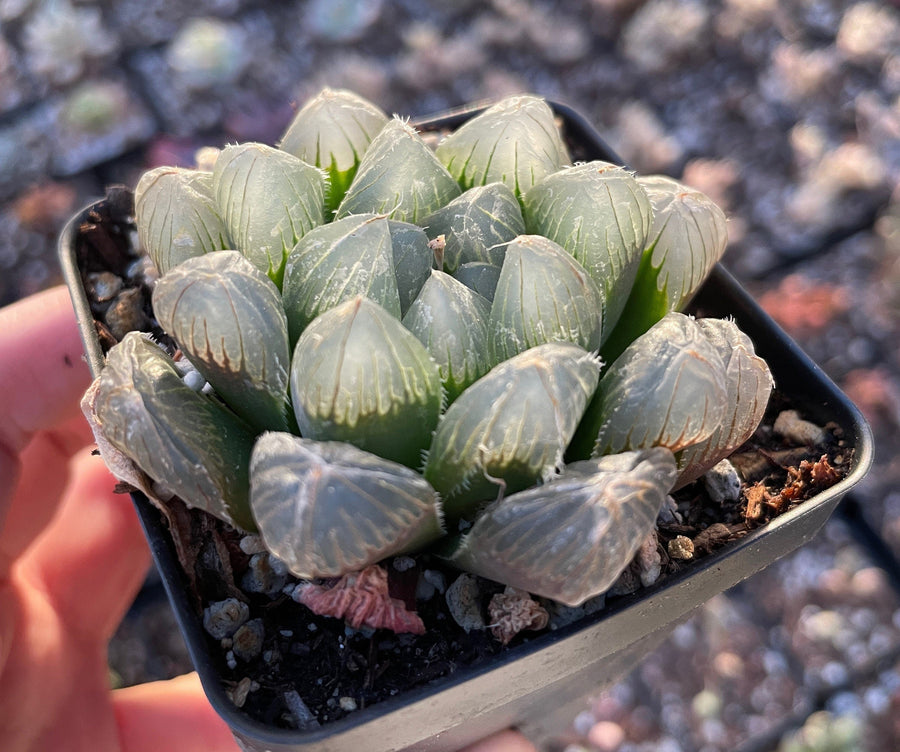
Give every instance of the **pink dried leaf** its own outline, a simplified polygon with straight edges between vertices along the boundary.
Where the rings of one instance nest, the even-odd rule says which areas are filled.
[[[424,624],[417,614],[406,609],[402,601],[389,595],[387,572],[376,564],[357,572],[349,573],[341,577],[332,585],[318,585],[311,583],[303,583],[294,590],[293,598],[318,615],[340,618],[353,628],[384,628],[399,633],[425,634]]]

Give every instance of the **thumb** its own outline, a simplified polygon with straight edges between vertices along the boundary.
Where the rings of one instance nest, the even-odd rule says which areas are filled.
[[[122,752],[158,752],[162,750],[177,750],[181,752],[239,752],[238,746],[224,721],[213,710],[204,694],[197,673],[192,673],[171,680],[154,682],[113,691],[113,704]]]

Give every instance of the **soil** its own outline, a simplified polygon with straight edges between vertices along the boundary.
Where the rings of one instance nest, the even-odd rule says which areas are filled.
[[[382,629],[371,633],[349,630],[341,620],[315,615],[283,592],[274,597],[245,590],[241,584],[251,557],[240,548],[240,535],[222,522],[174,501],[164,511],[189,580],[194,582],[197,613],[211,603],[233,596],[250,606],[250,619],[261,619],[264,637],[248,659],[234,657],[233,641],[208,639],[230,697],[250,716],[273,726],[292,728],[326,723],[414,687],[422,686],[534,639],[540,632],[522,632],[504,647],[487,629],[467,632],[457,625],[441,595],[416,602],[413,592],[421,569],[442,570],[442,565],[426,555],[415,556],[415,567],[402,572],[387,562],[391,594],[414,606],[427,627],[424,635],[396,634]],[[793,405],[777,391],[772,397],[767,415],[754,437],[731,458],[746,480],[739,501],[722,504],[712,501],[699,481],[674,494],[681,520],[658,524],[658,548],[663,578],[681,570],[799,504],[843,477],[852,464],[852,449],[847,448],[839,426],[826,425],[827,443],[814,447],[788,445],[771,429],[777,414]],[[84,219],[76,243],[76,254],[104,352],[131,327],[151,332],[161,343],[175,347],[154,321],[150,300],[150,267],[136,249],[131,192],[118,186]],[[609,605],[642,587],[637,563],[624,573],[605,601]],[[694,551],[690,559],[669,556],[669,542],[680,536],[690,539]],[[503,588],[483,580],[485,597]],[[458,573],[443,569],[448,584]]]

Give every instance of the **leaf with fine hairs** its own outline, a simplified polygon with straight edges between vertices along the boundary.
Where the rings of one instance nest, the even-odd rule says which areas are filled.
[[[179,497],[189,506],[204,510],[234,526],[250,531],[257,529],[249,508],[249,461],[255,435],[249,426],[215,400],[186,386],[170,357],[157,345],[138,332],[131,332],[109,352],[94,395],[94,415],[106,439],[135,462],[147,475]]]
[[[143,174],[135,189],[135,218],[141,245],[147,252],[161,275],[187,259],[214,251],[228,249],[231,245],[226,227],[215,202],[211,173],[175,167],[158,167]]]
[[[533,185],[570,162],[570,158],[551,109],[542,98],[531,95],[517,95],[502,100],[466,122],[445,138],[436,148],[436,155],[464,189],[502,181],[518,197],[524,195]]]
[[[707,440],[689,447],[678,454],[679,475],[676,485],[677,489],[698,478],[721,460],[727,457],[751,437],[763,418],[774,383],[772,375],[765,360],[756,355],[752,341],[730,320],[708,318],[698,320],[697,324],[719,352],[725,364],[727,396],[727,407],[720,424]]]
[[[632,343],[605,372],[580,427],[570,455],[574,457],[597,456],[656,446],[665,446],[674,452],[707,439],[719,425],[727,408],[727,395],[724,364],[717,348],[711,343],[693,318],[672,312]]]
[[[277,286],[237,251],[218,251],[186,261],[161,278],[155,286],[152,297],[154,312],[160,324],[179,344],[186,356],[226,403],[239,415],[258,430],[288,430],[292,424],[287,396],[288,374],[290,358],[286,319]]]
[[[214,196],[235,248],[243,254],[259,269],[281,287],[284,263],[288,251],[307,232],[325,221],[324,208],[326,177],[321,170],[300,160],[288,153],[263,144],[250,142],[225,147],[218,156],[213,173]]]
[[[571,343],[550,343],[530,349],[496,366],[462,393],[441,418],[428,454],[424,475],[441,495],[448,521],[470,516],[500,493],[518,491],[554,474],[562,462],[563,455],[598,380],[599,362],[594,355]]]
[[[644,538],[654,528],[657,516],[675,479],[676,470],[674,457],[668,449],[658,448],[624,453],[578,463],[549,482],[503,498],[488,506],[478,517],[449,560],[463,570],[575,607],[608,589],[631,561]]]
[[[389,556],[421,547],[443,534],[438,496],[432,487],[415,471],[342,442],[319,442],[284,433],[263,433],[254,447],[250,467],[250,502],[267,549],[287,565],[294,575],[305,578],[334,577],[360,570]]]
[[[346,90],[326,88],[306,102],[293,118],[279,144],[279,148],[307,163],[325,170],[329,176],[325,218],[330,219],[355,175],[360,161],[371,141],[389,120],[386,114],[375,105],[357,94]]]
[[[384,214],[393,219],[419,224],[426,217],[459,195],[459,186],[411,125],[395,117],[373,139],[361,161],[355,177],[348,189],[336,213],[337,218],[362,213]]]
[[[646,193],[631,173],[621,167],[602,161],[594,161],[559,170],[538,183],[523,197],[523,211],[527,232],[547,237],[565,248],[590,274],[603,292],[603,340],[607,336],[620,316],[636,276],[651,224],[651,206]]]

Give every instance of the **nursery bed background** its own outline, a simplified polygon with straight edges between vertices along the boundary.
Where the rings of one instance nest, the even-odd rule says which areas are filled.
[[[141,171],[156,164],[190,163],[197,147],[237,140],[275,141],[289,121],[294,105],[325,86],[351,88],[389,111],[422,116],[472,101],[528,90],[574,106],[595,124],[613,148],[638,171],[668,173],[706,192],[728,210],[731,244],[723,262],[865,413],[876,434],[876,465],[817,539],[805,548],[709,603],[626,679],[585,705],[573,722],[564,722],[557,749],[674,752],[779,749],[828,727],[829,749],[897,750],[900,735],[900,242],[900,11],[897,4],[822,0],[585,0],[576,3],[545,0],[308,0],[304,2],[197,0],[188,7],[175,0],[0,0],[0,303],[4,304],[60,281],[54,241],[64,220],[112,182],[134,184]],[[151,575],[110,647],[110,665],[117,683],[130,684],[180,674],[191,666],[161,587]]]

